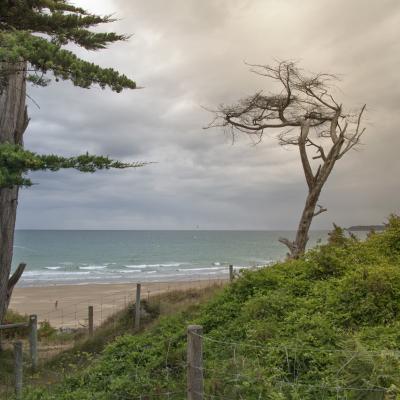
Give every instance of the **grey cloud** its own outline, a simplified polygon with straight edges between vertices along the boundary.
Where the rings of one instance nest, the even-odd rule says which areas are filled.
[[[259,89],[273,90],[265,80],[249,72],[243,61],[270,64],[275,58],[300,60],[304,69],[337,73],[341,78],[337,94],[346,106],[357,107],[366,102],[368,106],[368,128],[362,148],[339,162],[320,200],[330,210],[315,221],[313,228],[329,227],[333,220],[343,225],[381,222],[390,212],[399,211],[398,201],[400,192],[397,175],[400,165],[398,154],[400,138],[396,130],[400,123],[399,29],[400,23],[400,5],[397,0],[384,0],[379,2],[311,0],[298,1],[290,0],[219,0],[171,0],[167,2],[159,0],[101,0],[94,5],[90,0],[82,0],[77,3],[103,13],[115,12],[121,20],[106,28],[134,34],[129,42],[117,44],[102,52],[95,53],[79,52],[83,57],[106,66],[114,66],[135,79],[144,89],[117,94],[97,88],[87,90],[76,88],[66,82],[52,85],[45,89],[32,88],[29,93],[40,105],[40,110],[30,102],[31,123],[26,138],[26,146],[38,152],[70,154],[88,151],[126,160],[146,160],[158,162],[136,170],[108,171],[90,175],[69,171],[32,174],[37,186],[22,191],[18,219],[18,228],[100,228],[125,229],[192,228],[196,226],[215,229],[290,229],[296,227],[306,191],[297,151],[280,148],[272,132],[256,147],[243,135],[232,146],[230,137],[219,130],[202,130],[212,116],[202,108],[234,101]]]

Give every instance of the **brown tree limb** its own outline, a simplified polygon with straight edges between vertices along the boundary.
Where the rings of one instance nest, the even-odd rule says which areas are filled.
[[[339,117],[340,113],[340,108],[335,114],[330,123],[330,129],[329,131],[331,139],[334,145],[338,140],[338,137],[336,133],[338,122]]]
[[[13,290],[15,286],[18,282],[22,275],[26,267],[26,263],[20,263],[16,270],[14,272],[11,276],[8,281],[7,287],[6,302],[6,309],[7,311],[10,302]]]
[[[347,138],[346,139],[346,145],[343,151],[338,155],[338,159],[339,159],[356,145],[360,142],[360,139],[364,132],[365,132],[366,128],[362,128],[360,131],[361,122],[363,113],[364,113],[366,108],[366,104],[364,104],[359,113],[357,118],[357,122],[356,127],[354,133],[351,137]]]
[[[319,209],[318,211],[314,212],[313,217],[314,217],[322,213],[327,211],[327,208],[322,207],[321,205],[316,205],[320,208]]]
[[[321,158],[324,161],[326,161],[326,157],[324,149],[321,145],[318,145],[315,143],[308,137],[307,140],[307,146],[314,146],[319,154],[320,155],[312,157],[312,159],[316,160]]]
[[[292,255],[295,250],[295,243],[286,238],[279,238],[278,241],[287,246]]]
[[[310,190],[314,183],[314,177],[308,157],[306,149],[306,145],[310,127],[309,121],[306,121],[301,127],[301,131],[299,140],[299,144],[298,144],[300,152],[301,160],[305,176],[307,184]]]

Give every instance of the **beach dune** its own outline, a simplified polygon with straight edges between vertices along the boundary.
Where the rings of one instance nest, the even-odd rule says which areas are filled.
[[[10,305],[11,309],[19,313],[28,315],[37,314],[39,322],[47,321],[56,328],[68,330],[87,326],[88,314],[88,306],[94,306],[94,322],[95,326],[99,325],[112,314],[125,307],[131,302],[135,302],[136,290],[136,283],[128,283],[124,284],[96,284],[74,285],[56,285],[44,287],[15,287]],[[175,290],[185,290],[193,288],[204,288],[215,283],[223,283],[221,279],[172,282],[159,282],[143,283],[141,289],[141,299],[146,299],[159,294]]]

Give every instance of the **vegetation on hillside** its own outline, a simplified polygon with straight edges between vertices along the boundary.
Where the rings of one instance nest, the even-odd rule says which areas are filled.
[[[204,356],[205,398],[226,399],[352,399],[384,400],[400,398],[400,273],[400,217],[391,216],[386,231],[369,235],[365,241],[359,241],[354,237],[346,237],[343,231],[336,227],[329,237],[329,243],[307,252],[301,259],[284,262],[260,270],[248,272],[209,301],[178,313],[160,318],[158,322],[138,335],[127,334],[120,337],[106,347],[100,356],[89,367],[70,376],[61,384],[50,391],[43,390],[29,391],[25,399],[89,400],[156,399],[183,399],[186,386],[185,366],[186,328],[189,323],[201,324],[204,328]]]

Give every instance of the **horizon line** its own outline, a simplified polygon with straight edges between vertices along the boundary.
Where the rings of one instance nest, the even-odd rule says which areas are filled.
[[[277,231],[287,231],[291,232],[293,231],[297,231],[297,229],[281,228],[277,229],[267,228],[263,229],[237,228],[203,228],[205,229],[196,228],[192,229],[188,228],[165,228],[143,229],[125,229],[121,228],[117,229],[97,228],[98,229],[90,228],[27,228],[16,228],[15,231],[125,231],[129,232],[136,231],[248,231],[260,232]],[[331,228],[320,228],[316,229],[310,229],[310,231],[328,231],[333,229]]]

